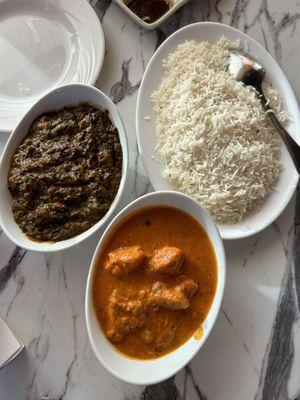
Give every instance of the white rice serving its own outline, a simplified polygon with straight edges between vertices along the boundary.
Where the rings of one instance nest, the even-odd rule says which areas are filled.
[[[231,42],[223,37],[216,43],[188,41],[179,46],[174,53],[170,54],[164,63],[165,73],[158,90],[153,93],[152,98],[157,116],[157,133],[158,139],[157,150],[165,166],[164,175],[172,185],[199,201],[219,223],[233,223],[239,221],[249,212],[260,205],[269,192],[273,189],[281,169],[280,157],[281,149],[281,140],[262,107],[253,88],[245,86],[234,79],[227,70],[229,59],[228,48],[237,48],[241,46],[240,42]],[[265,93],[276,113],[284,123],[288,118],[282,108],[281,100],[277,91],[265,86]]]

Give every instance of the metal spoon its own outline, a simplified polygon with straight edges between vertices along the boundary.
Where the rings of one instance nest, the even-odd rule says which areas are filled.
[[[293,160],[298,173],[300,173],[300,148],[298,144],[290,135],[276,116],[274,112],[269,106],[268,101],[264,95],[262,87],[262,83],[265,77],[266,73],[259,61],[244,51],[231,49],[230,52],[229,72],[235,76],[235,79],[255,88],[264,109],[266,111],[274,125],[277,129],[289,152]]]

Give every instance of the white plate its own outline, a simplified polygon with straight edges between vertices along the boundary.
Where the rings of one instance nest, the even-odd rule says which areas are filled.
[[[155,150],[157,140],[156,133],[156,118],[150,96],[159,85],[164,71],[161,62],[180,44],[187,40],[216,42],[223,35],[232,40],[242,39],[247,40],[249,47],[249,52],[261,61],[267,72],[268,79],[274,88],[278,89],[283,99],[285,109],[290,113],[290,122],[288,128],[294,139],[300,142],[300,115],[297,101],[286,77],[280,67],[265,49],[249,36],[229,26],[217,23],[206,22],[189,25],[179,30],[169,37],[158,49],[150,61],[143,77],[139,91],[136,116],[137,137],[139,148],[145,168],[151,183],[155,190],[169,190],[174,188],[163,176],[163,164]],[[218,225],[222,238],[227,239],[235,239],[249,236],[262,230],[274,221],[285,208],[292,196],[296,188],[298,180],[298,174],[285,147],[283,145],[281,160],[284,169],[281,174],[275,189],[265,200],[259,211],[252,212],[239,223]],[[150,116],[150,120],[144,120],[146,116]]]
[[[215,223],[201,205],[190,197],[174,191],[164,191],[147,194],[135,200],[125,207],[111,222],[102,236],[95,250],[88,276],[86,289],[85,304],[85,312],[88,335],[93,349],[98,359],[108,371],[118,378],[129,383],[143,385],[148,385],[163,381],[176,373],[181,369],[192,359],[205,343],[216,321],[222,301],[226,277],[226,261],[223,243]],[[98,266],[97,261],[105,243],[118,224],[132,214],[146,207],[156,206],[158,205],[169,205],[188,213],[200,223],[210,238],[215,251],[218,270],[218,279],[216,291],[214,298],[202,327],[203,333],[200,339],[191,338],[181,346],[173,351],[159,358],[147,360],[139,360],[124,356],[116,350],[107,339],[100,326],[96,316],[92,297],[93,279],[95,271]]]
[[[5,132],[12,131],[25,113],[37,100],[50,90],[68,83],[79,83],[94,84],[100,72],[104,56],[104,38],[100,21],[92,8],[86,0],[0,0],[0,131]]]

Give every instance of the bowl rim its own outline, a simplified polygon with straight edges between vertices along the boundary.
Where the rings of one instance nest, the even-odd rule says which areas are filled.
[[[203,207],[203,206],[191,197],[183,193],[171,190],[164,190],[160,191],[155,191],[144,195],[132,201],[117,214],[108,225],[98,242],[91,261],[87,279],[85,294],[85,320],[90,344],[97,359],[107,371],[115,377],[124,382],[136,385],[149,385],[161,382],[173,376],[192,360],[206,342],[218,318],[223,300],[226,281],[226,259],[224,243],[217,226],[213,219]],[[205,336],[202,344],[199,340],[199,345],[195,347],[183,361],[174,367],[171,367],[169,372],[154,378],[145,380],[137,380],[125,378],[117,371],[110,366],[105,360],[98,349],[93,337],[94,328],[91,319],[91,313],[93,313],[92,287],[94,276],[94,272],[101,248],[114,226],[119,223],[131,214],[130,208],[146,198],[163,196],[165,194],[176,197],[180,197],[195,204],[200,213],[204,214],[211,226],[213,232],[219,245],[219,257],[222,263],[218,264],[218,284],[214,298],[210,308],[209,313],[215,303],[215,310],[214,314],[211,318],[210,324],[205,331]],[[106,339],[112,350],[114,352],[120,355],[129,362],[140,362],[142,366],[146,361],[155,362],[169,355],[177,352],[187,342],[193,338],[190,339],[170,353],[156,359],[147,360],[143,360],[126,357],[116,350],[110,342]],[[106,338],[97,320],[98,326],[96,329]],[[147,206],[142,205],[133,212],[146,208]],[[210,239],[216,254],[215,246],[212,239]],[[178,209],[182,208],[171,204],[169,205]],[[207,232],[207,228],[202,228]],[[221,273],[223,278],[220,279]]]
[[[2,216],[2,203],[0,200],[0,225],[3,231],[12,242],[18,246],[27,250],[38,252],[57,252],[62,251],[79,244],[93,235],[105,225],[117,207],[125,190],[125,186],[128,177],[129,157],[128,144],[128,140],[123,120],[117,107],[107,95],[99,89],[88,84],[72,83],[55,88],[48,92],[32,105],[28,111],[24,115],[10,135],[5,145],[0,158],[0,172],[5,162],[11,158],[19,145],[13,147],[13,151],[7,154],[11,143],[14,139],[19,128],[23,121],[28,118],[31,124],[36,117],[27,117],[48,97],[65,90],[70,91],[74,88],[80,88],[84,91],[93,91],[107,102],[117,115],[121,129],[118,129],[118,134],[123,140],[123,146],[121,143],[122,153],[122,174],[118,190],[114,199],[107,213],[98,221],[88,229],[78,235],[62,241],[54,242],[54,244],[58,243],[65,242],[60,248],[55,248],[51,242],[38,242],[25,235],[23,231],[19,228],[21,232],[29,242],[27,244],[20,241],[12,234],[9,228],[4,222]],[[63,107],[70,105],[78,104],[85,101],[83,95],[83,99],[78,102],[67,101]],[[22,139],[26,137],[25,133]],[[111,118],[112,122],[114,123],[113,119]],[[62,107],[58,107],[60,110]]]

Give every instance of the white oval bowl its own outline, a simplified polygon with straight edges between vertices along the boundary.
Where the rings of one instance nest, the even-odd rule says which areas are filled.
[[[300,114],[298,104],[292,89],[283,71],[269,53],[256,41],[244,33],[228,25],[211,22],[201,22],[186,26],[177,31],[165,40],[155,53],[148,64],[141,83],[138,96],[136,114],[136,122],[138,146],[144,166],[150,181],[155,190],[176,190],[163,175],[164,165],[155,149],[157,144],[156,129],[156,117],[151,100],[151,95],[158,87],[164,73],[163,60],[181,44],[188,40],[215,42],[223,35],[232,40],[242,40],[247,42],[249,46],[249,53],[256,57],[262,64],[267,72],[266,76],[271,85],[278,90],[283,100],[284,108],[291,115],[287,129],[296,141],[300,144]],[[290,200],[296,188],[299,177],[292,160],[285,146],[282,145],[281,161],[283,169],[273,191],[267,196],[259,209],[253,211],[247,215],[239,222],[232,224],[218,224],[222,239],[237,239],[249,236],[257,233],[265,228],[275,220],[285,208]]]
[[[54,90],[44,96],[27,112],[11,135],[4,149],[0,163],[0,223],[2,228],[5,233],[16,245],[29,250],[44,252],[50,252],[62,250],[78,244],[89,237],[102,227],[112,214],[119,202],[124,191],[128,168],[128,151],[127,138],[121,117],[114,103],[102,92],[98,89],[88,85],[78,84],[70,84]],[[113,124],[117,127],[123,154],[122,175],[119,188],[117,194],[108,211],[103,218],[90,228],[82,233],[69,239],[53,243],[49,242],[37,242],[32,240],[24,234],[15,221],[13,215],[11,205],[11,196],[7,186],[7,177],[11,159],[16,149],[28,133],[29,129],[35,118],[44,113],[49,111],[58,110],[66,106],[79,104],[83,102],[88,102],[106,109],[108,109]]]
[[[226,268],[225,254],[222,240],[216,225],[208,214],[201,205],[190,197],[181,193],[173,191],[161,191],[151,193],[143,196],[131,203],[120,212],[112,221],[99,241],[92,260],[87,282],[85,304],[86,321],[89,338],[94,352],[98,359],[107,370],[116,377],[123,381],[134,384],[153,384],[164,380],[175,374],[190,361],[204,344],[214,325],[219,312],[223,296],[225,282]],[[209,312],[203,324],[203,336],[198,340],[192,337],[184,344],[174,351],[162,357],[151,360],[140,360],[131,358],[124,356],[115,349],[107,339],[100,326],[96,316],[93,304],[92,293],[93,279],[97,264],[98,257],[109,236],[114,230],[117,225],[132,213],[143,208],[157,205],[165,205],[175,207],[186,212],[196,219],[206,231],[210,238],[216,254],[218,270],[218,282],[215,296]]]

